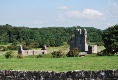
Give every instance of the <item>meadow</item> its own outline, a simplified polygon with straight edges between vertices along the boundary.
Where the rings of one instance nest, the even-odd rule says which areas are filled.
[[[79,70],[101,70],[114,69],[118,69],[118,55],[110,56],[97,56],[94,54],[88,55],[84,57],[74,57],[66,58],[68,57],[61,58],[39,58],[25,57],[21,59],[16,58],[6,59],[4,55],[5,55],[6,51],[0,51],[0,70],[30,70],[47,71],[62,71]],[[67,53],[69,50],[69,46],[67,45],[63,45],[65,46],[55,47],[49,47],[48,50],[49,52],[56,51],[60,50],[64,52],[62,53]],[[105,48],[103,46],[99,46],[98,49],[101,50]],[[17,56],[17,51],[15,51],[14,52]],[[48,56],[46,55],[44,55],[44,57]]]
[[[90,56],[81,57],[61,58],[24,58],[20,59],[14,58],[10,59],[6,59],[2,56],[0,56],[0,70],[31,70],[46,71],[63,71],[78,70],[103,70],[114,69],[118,69],[118,55],[112,56],[102,56],[88,55]]]

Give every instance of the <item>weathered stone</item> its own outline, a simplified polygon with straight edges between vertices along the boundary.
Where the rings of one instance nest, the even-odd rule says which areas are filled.
[[[18,48],[18,54],[22,54],[23,56],[32,55],[47,54],[47,50],[46,46],[42,46],[44,47],[40,50],[23,50],[22,46],[20,45]]]
[[[88,45],[87,42],[86,37],[87,39],[87,33],[86,29],[76,29],[75,31],[75,35],[70,38],[70,50],[72,50],[74,48],[79,48],[77,49],[81,52],[85,52],[90,54],[91,53],[97,53],[97,45]]]
[[[88,48],[88,52],[86,53],[90,54],[93,53],[97,53],[97,45],[89,45]]]
[[[108,70],[92,71],[82,71],[84,70],[80,71],[75,71],[61,72],[57,72],[51,71],[53,72],[44,71],[40,72],[42,71],[17,71],[3,70],[1,71],[0,72],[0,80],[118,80],[118,70]]]

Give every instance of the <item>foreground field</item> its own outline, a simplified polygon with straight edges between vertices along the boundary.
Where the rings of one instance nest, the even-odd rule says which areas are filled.
[[[78,70],[101,70],[114,69],[118,69],[118,57],[117,55],[115,56],[107,56],[91,57],[93,56],[84,57],[68,58],[27,58],[19,59],[15,58],[11,59],[6,59],[2,57],[0,57],[0,70],[33,70],[48,71],[63,71]]]

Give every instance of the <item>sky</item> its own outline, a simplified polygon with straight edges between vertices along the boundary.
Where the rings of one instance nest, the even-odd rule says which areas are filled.
[[[29,27],[33,28],[33,27],[37,28],[46,27],[71,27],[75,26],[88,27],[93,27],[104,30],[105,29],[116,24],[118,24],[118,0],[0,0],[0,25],[11,24],[9,25],[16,26],[22,26]]]

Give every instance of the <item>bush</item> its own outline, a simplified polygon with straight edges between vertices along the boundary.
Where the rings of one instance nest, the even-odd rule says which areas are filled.
[[[37,58],[41,58],[43,56],[39,54],[38,56],[37,54]]]
[[[51,53],[54,59],[55,58],[59,58],[63,56],[62,51],[58,50],[60,51],[54,51]]]
[[[14,56],[14,55],[13,51],[8,51],[10,52],[6,52],[5,56],[8,60],[8,58],[13,58]]]
[[[18,58],[20,59],[24,57],[23,56],[22,54],[18,54],[17,57]]]
[[[114,52],[111,52],[107,49],[105,49],[97,53],[97,56],[109,56],[114,55]]]
[[[79,52],[78,48],[74,48],[68,52],[66,56],[69,57],[78,57],[79,56]]]

